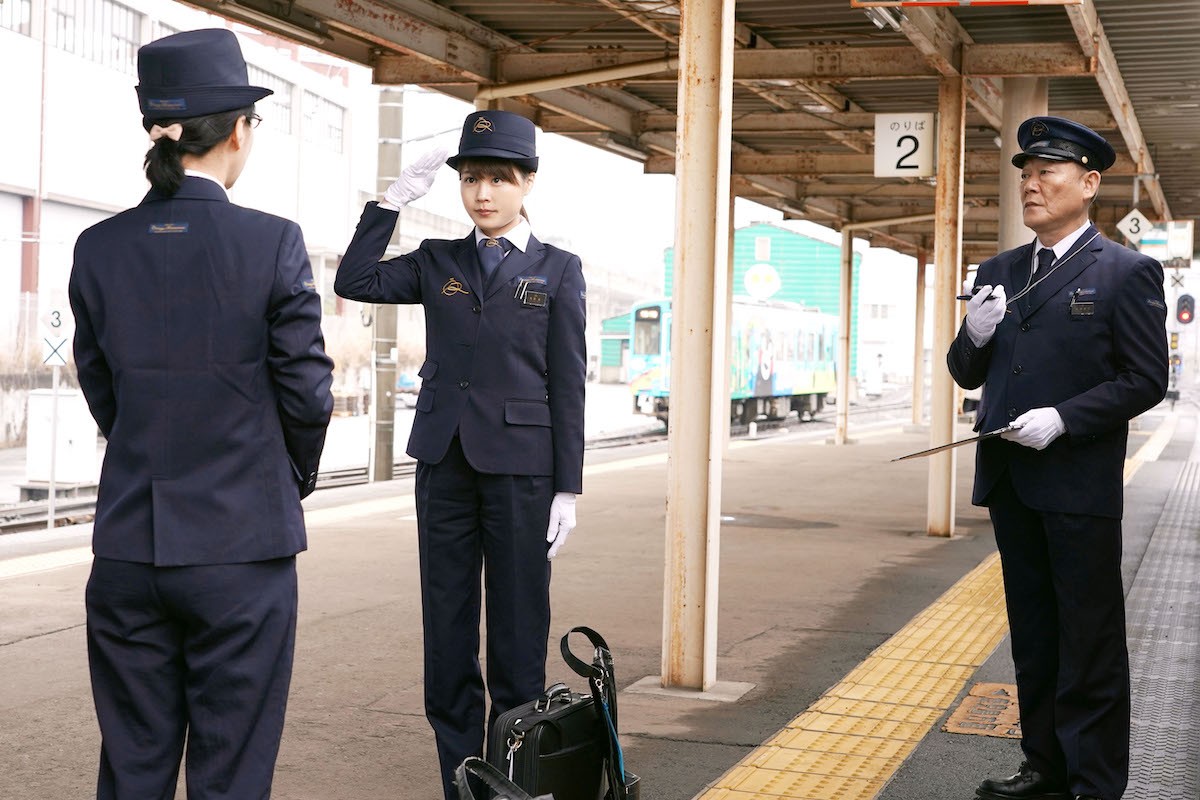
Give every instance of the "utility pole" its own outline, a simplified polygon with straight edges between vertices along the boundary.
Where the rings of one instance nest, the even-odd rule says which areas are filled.
[[[394,463],[394,434],[396,367],[397,308],[395,304],[379,304],[374,307],[372,339],[373,402],[371,412],[373,442],[369,479],[373,482],[393,479]],[[382,195],[390,184],[398,178],[401,168],[403,132],[404,87],[384,87],[380,92],[377,194]],[[399,245],[400,225],[399,218],[390,244]]]

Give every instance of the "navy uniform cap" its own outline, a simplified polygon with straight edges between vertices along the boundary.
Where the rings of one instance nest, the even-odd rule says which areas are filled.
[[[468,115],[464,123],[457,154],[447,159],[446,163],[455,170],[459,161],[465,158],[498,158],[512,161],[531,172],[537,172],[538,158],[536,154],[535,127],[531,121],[515,113],[498,111],[477,111]]]
[[[1058,161],[1075,161],[1090,170],[1103,171],[1112,166],[1117,157],[1110,144],[1101,136],[1086,126],[1063,118],[1047,116],[1029,118],[1020,125],[1017,136],[1022,152],[1012,157],[1012,164],[1021,168],[1029,157],[1035,157]]]
[[[178,33],[151,42],[138,49],[138,94],[144,127],[148,130],[158,120],[192,118],[244,108],[273,93],[271,89],[249,85],[247,66],[235,34],[227,29],[203,29]]]

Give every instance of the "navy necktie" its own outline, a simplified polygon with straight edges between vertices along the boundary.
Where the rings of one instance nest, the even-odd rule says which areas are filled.
[[[485,283],[489,280],[497,267],[511,246],[507,239],[503,238],[497,239],[488,238],[479,240],[477,247],[479,259],[482,270],[483,278]]]
[[[1054,251],[1050,248],[1044,248],[1038,251],[1037,258],[1038,263],[1035,273],[1035,277],[1041,277],[1048,273],[1050,267],[1055,259]]]

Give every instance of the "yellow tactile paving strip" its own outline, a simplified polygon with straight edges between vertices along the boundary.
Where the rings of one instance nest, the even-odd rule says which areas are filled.
[[[867,800],[874,797],[1004,637],[1007,627],[998,555],[991,556],[901,629],[785,728],[745,758],[699,796],[697,800]]]
[[[993,554],[901,629],[779,733],[760,746],[694,799],[699,800],[868,800],[875,797],[1008,632],[999,556]],[[1125,461],[1124,480],[1127,484],[1143,463],[1156,460],[1174,433],[1177,417],[1171,412],[1136,453]]]

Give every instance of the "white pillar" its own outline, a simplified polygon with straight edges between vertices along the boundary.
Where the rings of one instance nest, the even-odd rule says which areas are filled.
[[[955,432],[954,384],[944,362],[944,357],[957,331],[957,293],[961,258],[964,166],[965,102],[964,78],[960,77],[942,77],[939,82],[938,171],[935,206],[934,282],[931,309],[934,316],[932,346],[933,361],[930,406],[930,442],[933,447],[951,441]],[[955,469],[957,449],[950,449],[929,457],[927,517],[927,534],[950,537],[954,530]]]
[[[914,352],[913,369],[912,412],[912,425],[917,426],[922,425],[924,420],[925,359],[924,350],[924,342],[926,291],[926,274],[927,250],[923,246],[918,249],[916,258],[917,262],[915,288]]]
[[[839,308],[839,326],[837,368],[837,406],[834,445],[842,445],[847,443],[848,429],[848,413],[851,400],[850,389],[851,340],[853,267],[853,227],[844,226],[842,232]]]
[[[1024,225],[1022,217],[1022,206],[1020,198],[1020,172],[1011,162],[1011,157],[1021,151],[1017,141],[1017,130],[1025,119],[1046,114],[1048,106],[1047,93],[1048,81],[1043,78],[1004,78],[1003,83],[1003,102],[999,176],[999,229],[998,252],[1014,248],[1032,240],[1034,233]]]
[[[675,268],[672,314],[671,406],[669,427],[662,672],[662,686],[705,690],[715,682],[722,448],[727,412],[724,402],[728,374],[724,360],[726,331],[725,306],[731,147],[734,0],[682,0],[676,169],[677,182]]]

